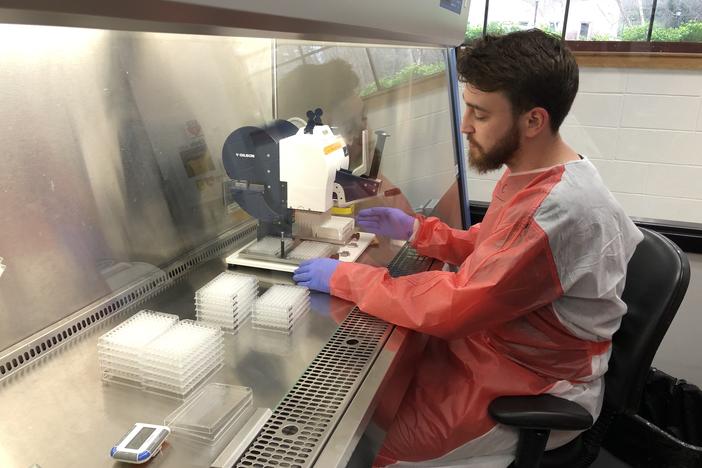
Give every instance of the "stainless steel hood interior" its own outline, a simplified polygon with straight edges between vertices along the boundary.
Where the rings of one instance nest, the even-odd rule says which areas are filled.
[[[316,0],[194,0],[177,2],[160,0],[124,0],[117,2],[103,2],[91,0],[9,0],[0,2],[0,22],[7,23],[63,26],[140,31],[284,38],[303,40],[411,45],[456,46],[463,42],[468,14],[469,0],[364,0],[342,1]]]

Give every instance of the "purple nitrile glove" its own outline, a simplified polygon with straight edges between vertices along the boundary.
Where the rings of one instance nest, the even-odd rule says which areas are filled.
[[[375,207],[361,210],[356,219],[357,224],[366,231],[394,239],[407,240],[412,236],[415,218],[396,208],[382,207]]]
[[[302,262],[298,268],[293,272],[293,279],[298,285],[307,287],[311,289],[327,293],[331,293],[329,284],[332,275],[340,263],[338,260],[327,258],[317,258]]]

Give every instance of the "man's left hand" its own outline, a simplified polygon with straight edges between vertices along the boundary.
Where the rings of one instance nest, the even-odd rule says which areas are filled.
[[[298,285],[307,287],[311,289],[327,293],[330,293],[330,279],[340,262],[336,260],[328,258],[317,258],[302,262],[298,268],[293,272],[293,279]]]

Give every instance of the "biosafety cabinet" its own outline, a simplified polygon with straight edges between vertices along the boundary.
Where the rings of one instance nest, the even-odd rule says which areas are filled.
[[[345,466],[365,429],[380,431],[395,412],[411,375],[412,356],[422,351],[423,337],[365,315],[354,304],[313,291],[306,297],[305,310],[287,330],[270,330],[245,317],[217,335],[216,347],[202,355],[216,363],[168,378],[188,385],[166,395],[139,379],[139,366],[151,356],[142,350],[114,368],[136,378],[128,386],[106,370],[115,355],[106,352],[106,334],[135,322],[138,312],[147,309],[187,328],[202,324],[203,290],[225,271],[255,278],[252,301],[279,285],[292,285],[288,252],[306,238],[345,232],[323,252],[341,259],[388,267],[394,276],[440,267],[402,243],[357,232],[352,215],[367,206],[391,206],[441,218],[457,228],[468,224],[463,146],[458,129],[459,110],[454,47],[462,42],[468,13],[467,0],[301,1],[241,0],[89,2],[0,1],[0,138],[3,164],[0,185],[0,467],[44,467],[113,466],[110,450],[137,422],[161,424],[205,389],[243,387],[252,410],[234,426],[217,426],[206,441],[173,432],[150,466],[179,467],[238,466]],[[327,213],[286,205],[296,178],[326,173],[334,207]],[[248,256],[236,263],[231,256],[270,237],[279,262]],[[327,156],[298,163],[288,143],[305,140],[305,158],[316,151]],[[210,401],[209,418],[221,422],[226,407]],[[334,152],[342,163],[318,172]],[[174,364],[166,359],[153,367],[165,375]],[[182,352],[194,335],[186,334],[174,352]],[[143,330],[137,328],[126,336],[135,341]]]

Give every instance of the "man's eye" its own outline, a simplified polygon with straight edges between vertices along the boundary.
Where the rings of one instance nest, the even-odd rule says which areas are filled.
[[[487,117],[482,115],[476,115],[478,114],[474,115],[474,118],[479,121],[483,121],[486,120]]]

